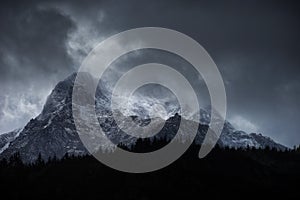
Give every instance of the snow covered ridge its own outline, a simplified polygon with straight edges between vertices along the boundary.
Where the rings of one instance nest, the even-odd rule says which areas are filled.
[[[17,129],[8,133],[1,134],[0,137],[0,154],[8,148],[11,142],[17,138],[20,134],[22,130],[23,129]]]
[[[40,153],[43,159],[56,156],[59,159],[67,153],[75,155],[79,155],[88,154],[79,137],[76,131],[72,115],[72,90],[76,74],[73,74],[57,84],[50,95],[48,97],[41,114],[34,119],[30,120],[24,128],[5,134],[0,135],[0,158],[8,158],[14,154],[19,152],[24,162],[34,162]],[[96,111],[100,125],[108,137],[116,144],[121,143],[129,147],[135,144],[137,139],[122,132],[118,127],[112,116],[110,108],[110,98],[105,83],[101,83],[98,88],[96,94]],[[255,133],[248,134],[242,131],[238,131],[228,122],[226,122],[222,133],[218,143],[220,146],[239,147],[245,148],[246,147],[264,148],[268,146],[274,148],[281,150],[287,149],[284,146],[275,142],[271,139]],[[177,107],[167,101],[163,102],[167,109],[167,116],[158,115],[155,123],[160,124],[162,119],[165,123],[163,130],[155,137],[170,140],[177,131],[176,126],[180,120]],[[147,114],[151,108],[148,101],[144,99],[141,104],[136,98],[131,106],[135,106],[133,110],[128,113],[120,111],[120,113],[128,117],[131,117],[141,125],[146,123],[152,119],[147,118]],[[187,117],[182,113],[184,120],[193,121],[193,115],[200,114],[200,124],[198,133],[195,139],[195,143],[202,144],[209,122],[210,116],[205,110],[201,110]],[[112,147],[103,143],[98,146],[99,150],[108,151],[113,151]],[[92,76],[88,74],[84,74],[87,79],[93,80]],[[89,115],[88,109],[83,113]]]

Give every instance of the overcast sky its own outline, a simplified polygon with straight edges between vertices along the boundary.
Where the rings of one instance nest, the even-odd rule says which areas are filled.
[[[300,6],[294,1],[227,1],[223,3],[211,1],[204,2],[200,1],[98,1],[23,1],[14,1],[1,2],[0,13],[0,133],[6,132],[22,126],[31,118],[35,117],[41,110],[47,96],[56,83],[78,69],[82,60],[91,49],[99,42],[111,35],[132,28],[151,26],[170,28],[186,34],[198,41],[209,53],[219,68],[225,82],[228,101],[228,118],[237,128],[250,132],[258,132],[271,137],[277,141],[289,146],[300,144],[300,129],[298,125],[300,118],[300,55]]]

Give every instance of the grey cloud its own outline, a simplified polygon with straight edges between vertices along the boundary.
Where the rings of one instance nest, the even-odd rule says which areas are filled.
[[[12,77],[18,80],[24,80],[33,75],[37,78],[42,75],[42,79],[54,75],[52,74],[58,75],[62,74],[61,78],[69,72],[72,67],[72,61],[66,51],[66,42],[69,32],[73,30],[75,26],[71,20],[57,11],[50,9],[41,9],[36,5],[26,5],[23,9],[11,7],[2,6],[2,14],[0,23],[3,28],[4,27],[0,33],[0,44],[1,60],[0,75],[2,81],[6,81]]]
[[[25,3],[18,5],[14,3],[1,7],[0,60],[1,84],[7,84],[11,88],[20,88],[8,82],[19,80],[24,80],[26,84],[38,84],[42,88],[48,88],[56,82],[78,67],[83,58],[96,43],[113,34],[127,29],[145,26],[156,26],[174,29],[182,32],[196,39],[210,54],[215,61],[225,80],[228,98],[228,119],[237,119],[245,124],[253,124],[257,126],[259,131],[289,146],[300,143],[300,130],[298,126],[300,105],[299,87],[300,61],[300,19],[300,3],[293,1],[182,1],[148,1],[134,0],[132,1],[44,1]]]
[[[39,1],[29,1],[24,2],[2,2],[0,10],[0,24],[1,28],[0,35],[0,100],[1,104],[0,125],[0,132],[5,132],[22,126],[31,118],[39,113],[47,96],[54,85],[74,70],[73,60],[68,53],[66,44],[70,33],[76,29],[76,25],[69,17],[54,9],[41,8]]]
[[[299,103],[298,86],[290,87],[286,91],[286,85],[299,83],[298,77],[300,73],[299,62],[299,56],[300,48],[299,3],[289,1],[284,3],[277,1],[239,1],[219,2],[211,1],[207,2],[197,1],[165,1],[161,2],[151,1],[121,1],[117,3],[105,1],[99,4],[91,3],[85,6],[92,7],[91,12],[86,15],[82,12],[78,12],[81,18],[85,16],[90,20],[98,7],[105,15],[105,19],[101,23],[97,22],[97,25],[104,35],[108,35],[131,28],[146,26],[159,26],[178,30],[192,37],[205,47],[217,64],[222,74],[226,84],[228,99],[228,119],[240,118],[245,119],[245,123],[257,125],[259,131],[287,145],[291,145],[300,143],[299,129],[297,123],[300,117],[298,113],[300,107]],[[253,130],[246,127],[247,132]]]

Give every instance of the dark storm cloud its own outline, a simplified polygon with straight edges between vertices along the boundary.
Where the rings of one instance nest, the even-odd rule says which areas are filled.
[[[71,19],[57,10],[44,8],[40,6],[40,1],[26,1],[15,2],[9,1],[7,2],[1,2],[0,13],[0,92],[0,133],[23,126],[28,120],[39,113],[49,92],[55,83],[67,76],[73,70],[73,59],[68,55],[66,43],[70,32],[77,28]]]
[[[1,81],[10,81],[12,77],[19,81],[26,80],[29,76],[34,76],[35,79],[41,77],[42,79],[53,75],[67,74],[66,71],[70,71],[72,67],[72,62],[67,53],[66,42],[68,37],[68,33],[76,27],[71,20],[56,10],[52,9],[44,9],[39,7],[38,4],[32,4],[25,2],[20,5],[3,4],[1,7],[1,14],[0,22],[1,26],[0,39],[0,63],[1,61],[0,71]]]
[[[292,1],[171,1],[137,1],[51,1],[27,2],[22,5],[11,4],[1,7],[0,58],[1,82],[19,79],[26,80],[31,80],[31,71],[42,77],[53,76],[52,85],[58,79],[62,79],[66,74],[77,68],[84,57],[96,43],[115,33],[132,28],[148,26],[156,26],[174,29],[182,32],[194,38],[207,50],[214,60],[222,73],[226,85],[228,100],[228,117],[239,127],[243,128],[247,131],[259,131],[287,145],[300,144],[300,137],[298,125],[300,104],[300,88],[299,84],[300,64],[300,22],[299,3]],[[35,81],[39,83],[44,81]]]

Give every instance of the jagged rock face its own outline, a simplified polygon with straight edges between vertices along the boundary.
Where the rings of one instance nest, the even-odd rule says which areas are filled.
[[[43,159],[56,156],[60,158],[67,153],[78,155],[87,154],[88,152],[82,143],[76,131],[72,115],[72,91],[76,74],[73,74],[66,79],[58,83],[49,96],[40,115],[33,119],[24,127],[22,131],[17,131],[6,134],[0,136],[0,149],[4,149],[1,153],[0,158],[7,158],[15,153],[19,152],[22,159],[26,162],[34,162],[40,153]],[[113,118],[110,108],[110,100],[105,89],[105,85],[99,85],[96,94],[96,111],[100,125],[107,136],[113,143],[125,145],[129,147],[135,144],[137,138],[128,135],[121,131]],[[276,143],[272,140],[261,135],[253,134],[247,134],[241,131],[237,131],[229,122],[226,122],[222,133],[218,143],[220,146],[241,147],[249,147],[263,148],[267,146],[273,147],[282,150],[286,147]],[[130,116],[134,121],[142,126],[147,125],[151,121],[158,124],[165,123],[164,127],[159,134],[154,137],[161,139],[171,140],[176,134],[181,117],[178,114],[166,120],[160,118],[154,119],[148,119],[144,116]],[[194,142],[201,145],[208,127],[210,115],[204,109],[197,113],[200,114],[200,125]],[[86,80],[91,81],[95,81],[90,74],[84,74]],[[105,149],[110,147],[105,144],[101,144],[100,148]],[[197,123],[190,119],[182,119],[188,120],[192,123]],[[146,113],[143,111],[135,111],[138,113]],[[85,112],[88,114],[88,110]]]
[[[36,160],[40,154],[44,160],[55,156],[59,158],[63,157],[66,153],[76,155],[80,155],[87,154],[88,152],[82,143],[76,131],[72,114],[72,92],[75,78],[77,74],[73,74],[63,81],[59,82],[48,97],[41,114],[34,119],[31,119],[19,134],[19,136],[12,141],[10,141],[9,147],[2,152],[0,158],[7,158],[18,152],[23,160],[30,163]],[[108,102],[101,94],[101,90],[97,92],[99,101],[103,103],[100,114],[102,115],[99,119],[100,123],[105,124],[107,128],[106,132],[113,141],[117,143],[121,141],[126,144],[127,143],[131,145],[136,141],[126,135],[118,136],[118,131],[110,113],[105,107]],[[88,81],[93,81],[93,77],[88,74],[83,74]],[[100,121],[104,119],[107,121]]]
[[[47,159],[54,156],[61,157],[67,153],[78,154],[87,153],[79,138],[75,130],[75,127],[72,118],[71,107],[72,105],[71,98],[73,83],[75,76],[74,74],[64,81],[58,83],[48,98],[41,114],[27,124],[17,138],[9,144],[9,148],[4,151],[1,155],[1,157],[9,157],[15,153],[19,152],[23,160],[27,162],[31,162],[37,159],[40,152],[42,158]]]
[[[271,138],[263,136],[262,134],[250,133],[252,134],[248,134],[253,138],[254,138],[255,142],[256,140],[257,142],[260,146],[258,147],[268,147],[278,149],[283,151],[283,150],[287,149],[286,147],[273,141]]]
[[[22,129],[17,129],[8,133],[3,133],[5,134],[0,135],[0,154],[9,147],[10,143],[11,142],[17,138],[18,137],[21,130]]]

